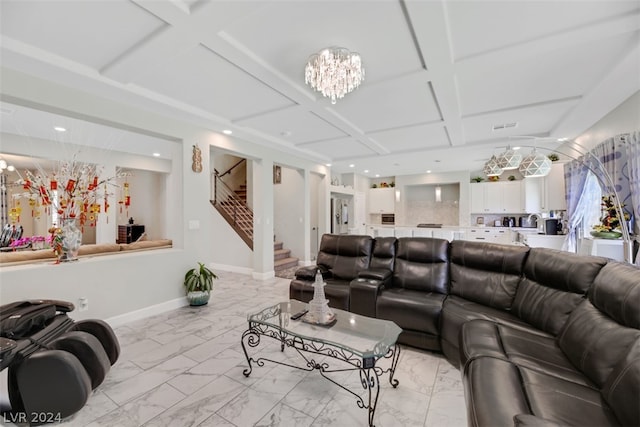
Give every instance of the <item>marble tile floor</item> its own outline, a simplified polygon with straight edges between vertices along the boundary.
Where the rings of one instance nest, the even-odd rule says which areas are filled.
[[[62,422],[69,426],[157,427],[166,426],[238,426],[367,426],[367,411],[357,406],[355,397],[323,378],[316,372],[307,372],[267,362],[263,367],[255,367],[248,378],[241,373],[247,366],[240,342],[247,325],[246,314],[259,308],[288,299],[288,279],[276,278],[266,281],[256,281],[245,275],[220,271],[209,305],[200,308],[186,307],[130,323],[115,330],[121,345],[121,357],[112,368],[105,381],[95,390],[82,410]],[[463,389],[459,372],[441,356],[403,346],[395,377],[401,382],[396,390],[390,386],[387,374],[383,378],[374,422],[377,427],[400,426],[466,426],[466,416]],[[292,349],[281,353],[278,343],[266,340],[256,350],[263,356],[278,360],[285,358],[294,362],[300,356]],[[334,373],[336,381],[349,385],[366,399],[357,372]]]

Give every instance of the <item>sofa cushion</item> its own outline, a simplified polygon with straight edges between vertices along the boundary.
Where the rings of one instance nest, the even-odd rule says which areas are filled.
[[[369,236],[339,235],[326,234],[322,238],[317,260],[317,264],[326,268],[331,271],[333,278],[349,281],[357,277],[358,272],[368,268],[369,266],[373,243],[373,238]]]
[[[467,407],[468,421],[471,426],[505,426],[514,425],[515,416],[529,414],[548,423],[540,425],[591,426],[620,425],[614,413],[602,399],[597,389],[513,364],[509,361],[491,357],[482,357],[471,360],[466,366],[463,378]]]
[[[640,340],[640,269],[631,265],[613,262],[603,268],[597,276],[589,292],[589,300],[585,301],[572,313],[559,337],[559,345],[574,365],[601,388],[621,360]]]
[[[372,257],[370,264],[370,269],[380,269],[393,271],[395,262],[397,238],[393,237],[378,237],[374,240]]]
[[[567,252],[538,248],[531,248],[524,266],[524,277],[518,287],[512,310],[521,319],[541,330],[554,335],[558,334],[565,323],[569,315],[580,303],[584,298],[588,289],[593,283],[600,270],[607,262],[606,258],[587,256],[582,256]]]
[[[442,349],[447,359],[451,363],[455,366],[460,366],[459,341],[459,337],[461,329],[464,323],[474,319],[483,319],[504,324],[522,327],[531,329],[531,327],[508,311],[500,310],[493,308],[452,295],[449,295],[444,302],[441,318],[441,327],[440,334],[442,342]]]
[[[399,238],[393,278],[393,286],[397,287],[425,292],[435,292],[447,295],[449,286],[449,259],[448,252],[449,242],[443,239],[423,238]]]
[[[376,313],[378,318],[392,320],[403,329],[406,329],[425,332],[434,335],[438,335],[440,314],[445,296],[437,293],[417,291],[408,289],[396,288],[392,288],[381,293],[378,297],[376,305]]]
[[[519,371],[516,366],[505,360],[490,358],[478,358],[465,366],[463,378],[467,411],[467,424],[472,427],[489,426],[507,426],[512,425],[513,416],[517,414],[531,414],[520,378]]]
[[[610,262],[601,269],[595,280],[594,286],[591,287],[588,296],[591,303],[601,311],[620,324],[640,330],[640,269],[629,264],[618,262]]]
[[[529,249],[528,247],[503,245],[480,242],[454,240],[451,244],[451,286],[450,293],[487,306],[502,309],[509,309],[513,302],[518,284],[522,275],[523,268]]]
[[[560,347],[575,366],[600,388],[601,388],[615,367],[630,350],[632,346],[640,340],[640,330],[623,326],[611,319],[592,305],[590,301],[585,300],[570,316],[566,326],[558,338]]]
[[[594,387],[583,374],[574,367],[557,345],[555,337],[548,334],[542,335],[532,330],[518,329],[484,320],[474,320],[464,324],[460,336],[460,349],[461,365],[465,364],[470,360],[480,357],[492,357],[507,360],[520,367],[526,368],[589,387]]]
[[[640,395],[640,342],[635,342],[630,350],[623,359],[616,367],[604,385],[602,391],[602,396],[612,409],[623,425],[636,426],[640,426],[640,407],[638,404],[638,398]]]
[[[522,380],[523,388],[528,400],[532,414],[566,426],[596,426],[619,425],[619,422],[611,409],[601,397],[599,390],[526,368],[518,367]]]

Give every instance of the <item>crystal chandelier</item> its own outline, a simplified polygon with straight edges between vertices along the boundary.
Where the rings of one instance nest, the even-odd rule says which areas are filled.
[[[364,79],[365,71],[362,66],[361,59],[359,54],[340,47],[326,48],[310,57],[305,68],[305,83],[309,85],[315,90],[322,93],[323,96],[331,98],[331,103],[336,104],[337,99],[343,98],[345,94],[349,93],[356,89]]]

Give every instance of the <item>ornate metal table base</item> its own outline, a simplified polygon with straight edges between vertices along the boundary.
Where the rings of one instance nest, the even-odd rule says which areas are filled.
[[[364,357],[320,341],[310,340],[304,340],[300,337],[289,334],[284,330],[249,321],[249,328],[243,333],[241,342],[249,367],[242,372],[247,378],[252,372],[252,362],[261,368],[266,361],[306,371],[316,370],[325,378],[355,396],[357,405],[361,408],[368,410],[369,426],[373,426],[373,420],[378,399],[381,376],[389,371],[389,382],[394,388],[398,386],[399,381],[393,377],[400,355],[400,348],[396,343],[383,357]],[[249,356],[245,342],[249,347],[254,348],[260,344],[261,336],[270,337],[280,342],[282,352],[287,346],[295,349],[305,361],[306,366],[299,366],[280,361],[260,357],[256,359]],[[358,394],[337,382],[325,374],[334,372],[359,371],[361,385],[369,393],[367,402]],[[351,368],[339,369],[331,369],[326,361],[320,363],[313,359],[313,354],[329,357],[348,364]],[[382,358],[391,359],[391,366],[386,369],[376,366],[377,361]]]

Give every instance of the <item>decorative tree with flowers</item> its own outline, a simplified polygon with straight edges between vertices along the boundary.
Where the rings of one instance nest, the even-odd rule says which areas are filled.
[[[592,227],[595,232],[615,232],[621,230],[620,218],[618,216],[618,212],[615,205],[614,199],[614,195],[602,196],[601,208],[603,214],[600,220],[600,224],[597,224]],[[627,222],[630,218],[628,213],[623,211],[624,219]],[[624,207],[625,205],[621,203],[620,208]]]

